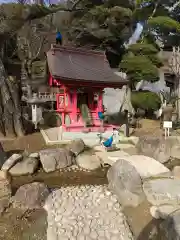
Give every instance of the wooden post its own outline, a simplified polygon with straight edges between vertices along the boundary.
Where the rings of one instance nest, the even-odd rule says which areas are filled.
[[[128,111],[126,118],[126,137],[129,137],[130,136],[129,129],[129,113]]]

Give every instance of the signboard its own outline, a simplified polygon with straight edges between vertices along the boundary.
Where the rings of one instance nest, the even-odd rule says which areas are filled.
[[[59,108],[64,108],[65,105],[64,100],[64,96],[59,96],[59,100],[58,105],[59,103]]]
[[[164,121],[163,124],[163,128],[172,128],[172,121]]]
[[[39,78],[45,78],[47,74],[47,68],[46,61],[34,61],[32,64],[32,80],[35,80]]]
[[[172,121],[164,121],[163,123],[163,127],[165,130],[165,139],[170,136],[170,129],[172,129]]]

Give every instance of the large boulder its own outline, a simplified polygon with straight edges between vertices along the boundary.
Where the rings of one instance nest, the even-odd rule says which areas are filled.
[[[161,239],[166,240],[179,240],[180,238],[180,209],[178,210],[177,210],[168,215],[166,219],[160,224],[160,229],[161,235],[164,237]]]
[[[176,211],[180,210],[180,205],[162,205],[158,206],[153,206],[150,208],[150,212],[153,218],[158,219],[166,219],[169,215],[175,211]]]
[[[99,151],[95,152],[96,156],[98,156],[100,159],[102,163],[102,165],[106,165],[107,164],[111,166],[118,160],[122,158],[130,156],[129,154],[124,151],[120,150],[116,150],[118,151],[112,151],[108,152],[104,151]]]
[[[7,171],[11,168],[18,162],[22,160],[23,156],[20,154],[14,154],[6,160],[1,169],[1,170],[6,171]]]
[[[39,162],[37,158],[28,157],[24,159],[20,162],[19,162],[9,170],[9,173],[13,176],[18,176],[32,174],[37,170],[38,164]]]
[[[93,154],[87,153],[89,152],[85,152],[77,156],[76,161],[77,165],[81,168],[88,170],[95,170],[101,167],[101,162],[99,157]]]
[[[131,155],[133,156],[124,157],[123,159],[127,161],[136,168],[136,170],[139,174],[142,179],[145,179],[155,177],[170,177],[171,175],[171,173],[169,169],[159,162],[152,158],[142,155]]]
[[[131,156],[126,153],[125,153],[122,151],[117,151],[117,153],[115,152],[110,156],[108,156],[109,162],[110,164],[115,162],[119,159],[122,159],[128,162],[134,167],[139,174],[142,179],[145,179],[153,177],[161,177],[159,176],[166,177],[170,177],[171,175],[171,173],[169,169],[154,159],[143,155],[133,155]],[[99,154],[98,154],[99,156],[101,155]],[[102,153],[101,156],[103,156]]]
[[[160,179],[157,179],[146,181],[143,183],[143,189],[148,201],[153,205],[158,206],[165,204],[174,205],[180,205],[180,180],[178,179],[173,179],[164,178]]]
[[[172,174],[174,178],[180,179],[180,166],[175,166],[172,171]]]
[[[70,151],[66,149],[62,148],[58,148],[54,149],[48,149],[42,150],[39,152],[40,158],[41,163],[45,172],[52,172],[56,170],[64,168],[72,165],[73,161],[73,153]]]
[[[75,156],[79,155],[80,153],[84,151],[85,147],[85,145],[82,139],[75,139],[77,140],[73,140],[66,148],[67,149],[71,151],[71,152],[75,154]]]
[[[121,159],[114,163],[113,165],[108,171],[107,176],[109,184],[109,187],[112,192],[117,195],[119,202],[124,206],[131,206],[135,207],[139,205],[144,199],[144,196],[142,188],[142,184],[140,176],[133,165],[128,162],[122,159]]]
[[[30,210],[37,209],[43,207],[44,203],[50,192],[44,183],[34,182],[35,183],[27,184],[26,184],[20,187],[12,198],[11,201],[14,208],[18,208],[24,210]]]
[[[162,163],[164,163],[168,161],[171,157],[174,158],[180,158],[180,139],[179,137],[175,137],[173,136],[166,139],[162,137],[151,137],[148,136],[144,137],[140,137],[139,141],[137,145],[138,153],[141,154],[151,157],[155,158],[158,161]]]
[[[1,171],[0,172],[0,214],[9,206],[10,202],[11,195],[12,193],[11,189],[10,180],[11,180],[7,172]]]

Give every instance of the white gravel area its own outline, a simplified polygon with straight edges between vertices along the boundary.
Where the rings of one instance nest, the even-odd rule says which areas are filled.
[[[47,218],[48,222],[47,235],[47,240],[92,240],[96,239],[101,240],[132,240],[134,239],[127,223],[121,207],[117,200],[116,196],[112,194],[107,190],[107,185],[101,186],[97,186],[88,185],[84,186],[73,186],[63,187],[59,189],[54,191],[47,199],[44,207],[48,214]]]

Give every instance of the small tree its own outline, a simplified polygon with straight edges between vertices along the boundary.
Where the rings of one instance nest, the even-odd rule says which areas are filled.
[[[149,92],[133,92],[131,98],[132,105],[136,111],[139,109],[143,109],[146,113],[148,115],[152,116],[154,112],[155,111],[156,111],[160,108],[161,104],[161,100],[159,96],[155,93]]]
[[[159,78],[159,74],[158,69],[162,64],[160,60],[157,56],[158,50],[153,45],[149,44],[141,43],[136,43],[138,44],[134,44],[129,47],[128,52],[123,58],[120,64],[120,71],[121,71],[125,72],[128,76],[131,83],[131,88],[134,88],[135,84],[141,80],[145,80],[150,82],[154,82],[158,80]]]

